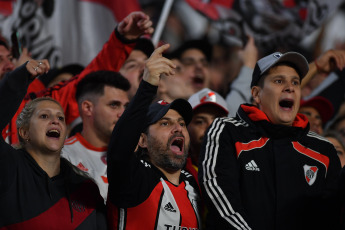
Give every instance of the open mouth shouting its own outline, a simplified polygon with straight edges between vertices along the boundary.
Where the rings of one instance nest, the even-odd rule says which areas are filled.
[[[203,88],[204,86],[204,79],[203,77],[199,75],[195,75],[192,79],[192,85],[196,88]]]
[[[46,136],[47,136],[51,138],[60,138],[60,131],[56,129],[51,129],[46,132]]]
[[[183,155],[184,153],[184,138],[182,137],[177,137],[173,138],[173,139],[171,143],[170,148],[173,153],[177,155]]]
[[[294,105],[294,101],[291,99],[283,99],[279,101],[279,104],[280,108],[284,110],[285,111],[292,111],[293,105]]]

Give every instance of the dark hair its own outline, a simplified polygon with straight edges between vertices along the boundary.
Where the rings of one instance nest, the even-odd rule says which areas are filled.
[[[173,58],[181,59],[181,57],[186,50],[193,49],[197,49],[201,51],[205,56],[209,63],[211,61],[212,57],[213,48],[212,46],[207,39],[195,39],[193,40],[189,40],[184,42],[176,49],[167,55],[170,59]]]
[[[154,50],[154,46],[151,40],[144,38],[139,38],[136,43],[135,48],[134,46],[133,50],[138,50],[142,52],[148,57],[150,57]]]
[[[129,81],[118,72],[110,71],[96,71],[87,75],[78,83],[76,91],[76,99],[79,105],[85,98],[87,96],[89,100],[96,95],[104,95],[104,87],[107,86],[114,87],[120,89],[124,91],[128,91],[130,89],[130,85]]]
[[[0,34],[0,46],[4,46],[8,51],[9,49],[9,47],[7,43],[5,42],[7,41],[2,40],[2,39]]]

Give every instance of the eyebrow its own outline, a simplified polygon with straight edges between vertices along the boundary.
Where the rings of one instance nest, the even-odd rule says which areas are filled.
[[[172,121],[173,119],[169,117],[164,117],[159,120],[165,120]],[[183,117],[179,117],[177,120],[178,121],[182,121],[180,120],[184,121],[184,118]]]

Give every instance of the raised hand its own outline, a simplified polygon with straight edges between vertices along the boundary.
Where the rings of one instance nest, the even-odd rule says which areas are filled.
[[[145,67],[143,77],[143,79],[153,85],[158,86],[159,81],[160,79],[160,75],[163,74],[170,76],[175,74],[174,70],[176,66],[172,61],[162,56],[162,53],[170,47],[169,43],[161,46],[156,49],[155,50],[147,61],[146,60]]]
[[[345,65],[345,50],[329,50],[324,53],[316,60],[315,59],[315,64],[319,72],[323,72],[328,73],[333,71],[337,69],[342,70],[344,69]]]
[[[25,47],[24,47],[20,56],[17,61],[15,58],[13,62],[16,68],[17,67],[18,67],[25,63],[25,62],[30,60],[31,58],[31,56],[27,48]]]
[[[34,60],[32,59],[28,61],[26,65],[26,68],[31,75],[32,78],[36,77],[39,75],[43,75],[41,74],[47,73],[50,68],[50,65],[47,59],[38,60]]]
[[[239,58],[242,60],[243,64],[244,65],[253,69],[254,69],[255,65],[258,60],[258,50],[255,44],[254,38],[252,36],[248,36],[248,41],[244,48],[238,52]]]
[[[122,35],[127,39],[131,40],[139,38],[141,35],[146,34],[152,34],[154,30],[152,26],[152,21],[151,21],[149,16],[142,12],[132,12],[118,24],[118,32]]]

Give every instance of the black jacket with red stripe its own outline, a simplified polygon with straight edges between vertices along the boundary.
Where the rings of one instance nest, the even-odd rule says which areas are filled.
[[[19,149],[15,149],[5,142],[3,138],[0,138],[0,229],[54,229],[58,230],[63,229],[107,229],[106,220],[105,209],[102,198],[99,193],[97,185],[90,180],[76,173],[72,168],[71,164],[61,158],[61,169],[60,174],[51,179],[47,174],[25,150]],[[0,82],[0,127],[3,128],[13,116],[25,95],[29,82],[29,74],[24,65],[5,76]]]
[[[255,106],[242,104],[235,118],[219,118],[214,121],[207,131],[200,157],[199,172],[199,182],[209,210],[207,225],[209,229],[249,229],[262,230],[279,229],[335,229],[338,223],[339,217],[337,186],[338,178],[341,167],[340,162],[334,147],[325,139],[310,131],[308,121],[304,115],[298,114],[292,126],[275,125],[269,122],[267,116]]]

